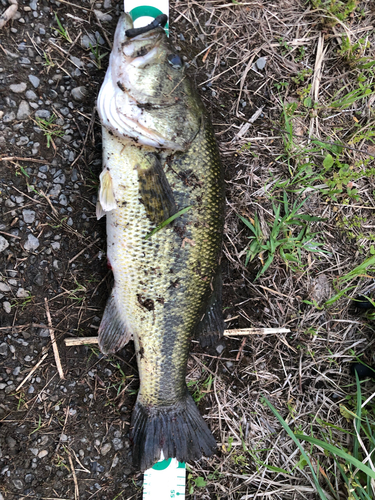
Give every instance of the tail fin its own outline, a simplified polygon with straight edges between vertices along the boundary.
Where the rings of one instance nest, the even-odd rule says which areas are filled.
[[[152,467],[160,458],[163,451],[164,459],[175,458],[181,462],[197,460],[203,456],[211,456],[216,450],[216,441],[199,412],[190,394],[186,392],[186,397],[172,406],[147,406],[137,401],[133,412],[131,425],[132,429],[131,436],[133,443],[133,466],[142,471]]]

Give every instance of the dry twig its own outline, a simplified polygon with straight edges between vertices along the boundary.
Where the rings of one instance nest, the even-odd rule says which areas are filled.
[[[48,300],[49,299],[45,298],[45,305],[46,313],[51,340],[54,355],[56,364],[60,378],[65,379],[63,369],[61,363],[58,349],[52,325],[52,322],[48,304]]]

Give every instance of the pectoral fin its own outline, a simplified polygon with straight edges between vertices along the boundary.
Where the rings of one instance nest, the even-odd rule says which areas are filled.
[[[213,347],[222,338],[224,331],[224,324],[222,310],[222,281],[221,270],[219,269],[213,281],[213,291],[208,302],[206,312],[197,327],[196,332],[197,337],[198,337],[202,347]]]
[[[175,201],[171,187],[167,179],[159,159],[154,153],[147,155],[147,162],[138,168],[139,176],[139,182],[140,200],[144,205],[148,216],[153,223],[157,225],[163,222],[173,215],[177,210]]]
[[[107,212],[112,210],[116,208],[117,206],[116,200],[114,195],[113,182],[110,172],[106,167],[99,176],[100,182],[100,186],[98,196],[98,202],[96,210],[96,214],[98,219],[99,219]]]

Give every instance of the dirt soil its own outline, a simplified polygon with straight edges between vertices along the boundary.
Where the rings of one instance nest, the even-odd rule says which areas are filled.
[[[284,105],[298,105],[315,90],[315,99],[329,100],[342,85],[350,85],[353,68],[336,55],[343,27],[327,25],[307,1],[269,2],[171,2],[171,37],[189,67],[189,72],[211,114],[225,168],[227,207],[223,262],[224,282],[224,315],[228,329],[278,327],[290,328],[289,334],[236,336],[211,353],[203,350],[194,341],[188,367],[188,383],[219,444],[218,456],[189,465],[188,492],[191,498],[246,498],[318,499],[309,470],[301,465],[299,452],[260,398],[265,394],[289,423],[309,433],[319,420],[347,429],[350,423],[339,410],[355,390],[349,364],[358,357],[371,364],[374,343],[372,325],[352,307],[349,295],[372,289],[371,272],[347,283],[354,286],[331,309],[323,304],[338,291],[337,280],[370,255],[372,241],[360,236],[354,218],[351,239],[344,222],[356,216],[372,230],[373,202],[374,174],[356,178],[361,200],[346,199],[346,191],[335,200],[318,190],[322,180],[312,182],[303,213],[322,218],[311,223],[322,253],[301,250],[302,267],[288,266],[279,254],[259,280],[254,279],[264,263],[265,253],[244,266],[250,233],[237,215],[253,221],[257,212],[264,235],[270,233],[269,222],[273,223],[272,199],[282,200],[282,179],[292,178],[302,157],[285,159]],[[95,100],[103,80],[116,24],[123,5],[115,0],[93,1],[20,0],[17,16],[0,31],[0,489],[0,499],[142,499],[142,474],[132,468],[129,424],[139,382],[132,343],[112,357],[103,357],[95,345],[65,347],[64,338],[96,335],[113,279],[106,263],[105,219],[96,220],[95,205],[101,162],[101,129],[95,110]],[[350,142],[344,131],[358,123],[367,130],[373,128],[373,101],[365,100],[336,115],[332,110],[322,117],[310,109],[289,121],[296,136],[293,148],[306,143],[309,136],[322,140]],[[374,49],[374,10],[370,2],[361,2],[351,18],[346,19],[354,43],[362,35]],[[372,160],[375,149],[370,135],[347,151],[349,165]],[[59,374],[51,344],[52,325],[64,375]],[[316,91],[317,53],[320,49],[326,60]],[[339,498],[346,491],[339,479],[332,480]],[[298,181],[289,193],[292,201],[298,198]],[[322,470],[330,475],[335,465],[328,461]],[[363,389],[370,395],[374,385],[369,380]],[[320,163],[313,168],[321,169],[325,153],[319,153]],[[0,0],[2,11],[9,4]],[[316,86],[303,93],[309,83]],[[320,449],[319,460],[327,460]]]

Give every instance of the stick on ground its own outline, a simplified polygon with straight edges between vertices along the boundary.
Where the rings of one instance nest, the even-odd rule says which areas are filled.
[[[52,324],[51,317],[49,309],[48,302],[47,298],[45,298],[45,306],[48,323],[52,346],[56,364],[61,379],[65,379],[64,374],[62,367],[58,350],[55,337],[53,327],[52,329]]]
[[[290,329],[284,328],[249,328],[245,329],[241,329],[225,330],[223,335],[229,337],[234,336],[254,335],[265,334],[269,334],[286,333],[290,332]],[[98,344],[98,337],[81,337],[79,338],[65,338],[65,346],[74,346],[88,344]]]

